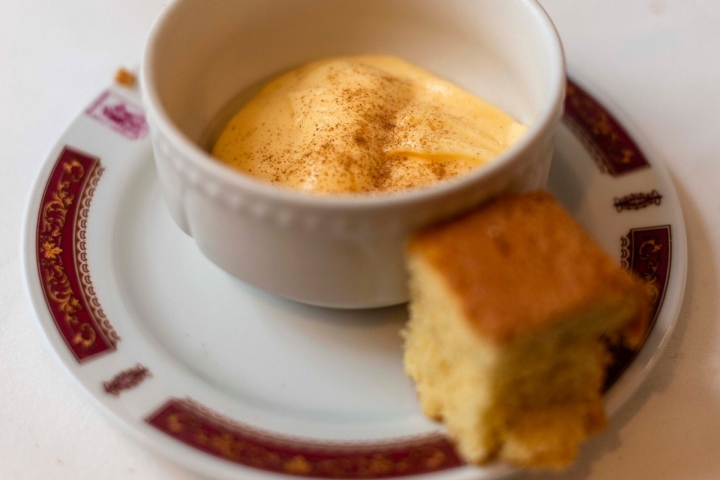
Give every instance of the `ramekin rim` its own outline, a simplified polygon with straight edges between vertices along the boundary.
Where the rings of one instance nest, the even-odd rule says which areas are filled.
[[[549,16],[538,0],[515,0],[526,4],[535,14],[536,18],[544,33],[551,55],[552,72],[549,77],[552,91],[550,98],[543,107],[542,114],[517,143],[487,164],[459,177],[427,187],[398,192],[371,194],[326,194],[320,195],[289,188],[281,187],[245,175],[215,159],[184,134],[169,117],[163,106],[156,88],[152,68],[155,55],[154,47],[165,26],[183,0],[172,0],[155,20],[145,45],[140,73],[143,102],[148,113],[156,118],[156,126],[176,147],[181,149],[185,159],[208,176],[215,178],[223,185],[238,189],[245,193],[279,202],[323,210],[354,209],[373,209],[379,207],[400,207],[439,199],[453,192],[467,188],[512,167],[522,158],[521,154],[541,138],[563,104],[566,85],[566,67],[563,47],[557,30]]]

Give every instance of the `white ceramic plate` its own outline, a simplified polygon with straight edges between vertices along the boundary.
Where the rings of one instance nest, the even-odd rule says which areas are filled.
[[[42,167],[27,206],[23,240],[25,276],[28,294],[51,349],[100,408],[147,445],[192,470],[217,478],[269,478],[284,477],[385,478],[418,475],[447,479],[497,478],[512,471],[505,467],[476,468],[461,464],[439,425],[422,417],[410,380],[403,374],[399,331],[407,317],[405,307],[366,311],[337,311],[304,306],[263,292],[235,280],[206,260],[172,221],[160,196],[144,115],[136,91],[111,86],[80,115],[57,144]],[[617,351],[605,403],[611,415],[637,387],[668,340],[682,300],[687,262],[684,222],[674,190],[664,169],[636,135],[581,89],[570,84],[566,118],[560,130],[549,187],[619,263],[638,272],[655,293],[655,322],[640,351]]]

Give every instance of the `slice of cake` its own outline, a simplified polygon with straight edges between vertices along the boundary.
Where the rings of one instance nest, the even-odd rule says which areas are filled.
[[[601,394],[608,355],[599,337],[614,334],[647,312],[647,300],[641,282],[621,269],[547,192],[499,198],[478,211],[421,231],[408,243],[407,266],[410,274],[411,318],[405,331],[405,371],[414,379],[424,413],[444,423],[460,454],[469,462],[480,463],[498,459],[529,467],[563,467],[574,459],[580,442],[606,426]]]

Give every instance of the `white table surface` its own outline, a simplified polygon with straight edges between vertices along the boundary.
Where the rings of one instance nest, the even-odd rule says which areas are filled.
[[[678,190],[687,225],[690,257],[687,290],[680,320],[671,344],[649,379],[613,420],[607,431],[586,444],[575,466],[563,475],[527,475],[529,479],[720,479],[720,263],[720,3],[715,0],[541,0],[561,31],[571,72],[599,88],[627,114],[665,162]],[[21,287],[19,248],[21,218],[27,194],[40,165],[60,134],[90,98],[110,82],[117,66],[137,66],[150,24],[166,2],[159,0],[0,0],[0,279],[0,479],[199,479],[137,444],[95,410],[45,347]]]

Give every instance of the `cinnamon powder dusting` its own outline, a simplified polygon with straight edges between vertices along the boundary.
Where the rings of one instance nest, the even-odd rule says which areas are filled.
[[[284,75],[269,84],[232,119],[216,143],[212,155],[249,174],[280,185],[317,193],[369,193],[390,192],[428,186],[457,176],[484,164],[512,144],[525,128],[493,106],[407,62],[391,57],[348,57],[311,64]]]

